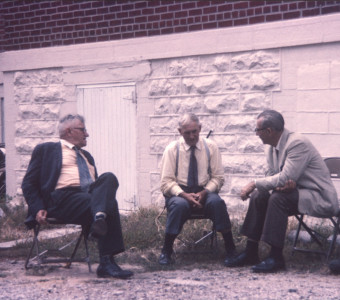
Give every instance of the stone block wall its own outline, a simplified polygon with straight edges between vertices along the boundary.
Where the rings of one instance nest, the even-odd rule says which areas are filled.
[[[262,176],[265,169],[264,146],[254,132],[256,117],[263,109],[272,108],[283,113],[288,128],[306,135],[311,140],[323,157],[339,156],[340,142],[340,127],[339,123],[340,109],[340,62],[339,57],[340,43],[321,44],[262,50],[252,50],[145,60],[141,59],[103,64],[93,64],[86,68],[81,65],[73,66],[42,68],[30,70],[7,72],[4,79],[7,84],[7,99],[6,116],[9,176],[9,190],[21,196],[20,186],[32,151],[37,143],[58,139],[57,126],[58,118],[68,112],[76,112],[76,84],[94,84],[118,82],[136,82],[137,118],[137,146],[138,156],[137,169],[139,205],[144,206],[152,204],[163,206],[164,200],[159,189],[160,179],[159,168],[162,154],[167,144],[180,137],[177,130],[179,116],[187,112],[195,112],[202,122],[202,136],[206,136],[212,129],[211,139],[215,140],[221,150],[225,175],[225,184],[222,189],[221,194],[233,214],[243,214],[247,203],[239,200],[239,189],[250,180]],[[12,135],[15,141],[12,148]],[[15,131],[11,135],[12,125]]]
[[[221,151],[225,173],[225,183],[220,195],[228,202],[228,206],[237,208],[240,204],[238,196],[241,187],[249,180],[263,174],[265,165],[262,142],[255,135],[254,130],[258,113],[268,108],[272,108],[273,93],[280,91],[280,50],[269,50],[267,51],[252,51],[240,53],[220,54],[152,61],[152,74],[149,80],[149,99],[154,102],[154,113],[150,118],[150,154],[155,156],[159,165],[164,149],[169,142],[179,137],[178,130],[178,117],[187,112],[192,112],[198,115],[202,124],[201,136],[206,136],[209,131],[213,131],[210,138],[216,141]],[[160,173],[155,169],[151,176],[152,203],[165,203],[159,189]]]
[[[16,165],[14,166],[17,183],[17,193],[21,196],[21,182],[26,170],[33,150],[36,145],[43,142],[60,140],[57,130],[57,126],[60,115],[61,107],[67,100],[67,88],[64,84],[63,79],[62,68],[56,68],[54,69],[36,70],[21,72],[15,72],[13,84],[14,99],[18,114],[15,126],[15,139],[14,143],[17,156]]]

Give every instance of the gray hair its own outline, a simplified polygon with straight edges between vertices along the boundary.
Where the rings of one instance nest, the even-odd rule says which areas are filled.
[[[187,113],[183,115],[180,119],[178,125],[179,123],[179,128],[181,128],[185,125],[186,125],[191,122],[196,122],[199,126],[200,124],[198,117],[195,114],[191,113]]]
[[[283,131],[284,127],[284,119],[282,115],[278,112],[274,110],[266,110],[264,111],[258,115],[257,119],[263,118],[262,119],[262,127],[265,128],[272,128],[277,131]]]
[[[74,120],[77,119],[83,123],[84,125],[85,121],[84,117],[78,114],[68,114],[60,119],[58,127],[59,135],[62,138],[65,134],[66,130],[70,127]]]

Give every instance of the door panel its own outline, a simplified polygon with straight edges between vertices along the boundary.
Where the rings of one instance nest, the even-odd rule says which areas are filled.
[[[85,117],[86,127],[88,131],[89,135],[85,149],[89,151],[95,159],[97,169],[99,175],[105,172],[111,172],[116,175],[120,184],[117,194],[117,198],[120,210],[132,210],[136,208],[137,204],[137,187],[136,176],[137,172],[136,161],[136,118],[135,85],[116,85],[114,86],[84,86],[78,87],[78,112]]]

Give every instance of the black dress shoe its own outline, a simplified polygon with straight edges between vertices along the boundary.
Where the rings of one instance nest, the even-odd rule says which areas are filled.
[[[237,256],[227,257],[224,262],[225,266],[230,267],[238,267],[250,265],[253,265],[259,262],[259,259],[257,255],[253,255],[251,256],[245,252],[243,252]]]
[[[159,258],[158,263],[161,265],[169,265],[174,263],[173,259],[171,258],[171,254],[163,253],[162,252]]]
[[[282,269],[285,269],[285,262],[283,258],[281,259],[277,259],[270,257],[269,257],[260,263],[252,267],[252,270],[257,273],[268,273],[275,272]]]
[[[99,217],[101,218],[96,218],[91,227],[90,234],[90,238],[99,238],[105,236],[107,232],[107,225],[106,221],[104,217]]]
[[[329,268],[332,273],[336,274],[340,274],[340,259],[335,259],[337,260],[332,260],[329,265]]]
[[[122,270],[116,263],[112,264],[109,257],[103,257],[97,269],[97,276],[101,278],[108,278],[112,277],[113,278],[126,279],[132,276],[133,274],[134,273],[128,270]]]

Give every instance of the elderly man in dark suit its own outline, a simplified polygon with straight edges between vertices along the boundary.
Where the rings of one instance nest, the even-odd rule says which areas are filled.
[[[60,120],[59,127],[60,142],[48,142],[37,145],[34,150],[25,176],[22,185],[23,193],[28,205],[28,220],[45,225],[47,217],[62,219],[66,223],[80,224],[89,226],[91,236],[97,239],[100,257],[100,263],[97,270],[97,277],[103,277],[127,278],[133,275],[132,271],[122,270],[115,262],[113,256],[124,251],[124,247],[117,201],[116,200],[116,192],[118,188],[118,180],[114,174],[107,172],[98,177],[93,157],[87,151],[80,149],[86,145],[88,134],[86,130],[83,116],[70,114]]]
[[[328,217],[337,215],[339,208],[337,194],[330,177],[329,171],[320,154],[307,138],[284,128],[284,118],[279,112],[272,110],[267,110],[258,115],[255,131],[264,144],[270,145],[266,150],[267,168],[266,176],[250,182],[241,190],[241,198],[245,200],[250,197],[249,208],[242,229],[242,234],[248,237],[245,251],[235,258],[228,261],[227,266],[232,267],[248,265],[254,265],[251,269],[255,272],[273,272],[285,268],[285,261],[282,253],[287,225],[289,216],[297,213],[301,213],[317,217]],[[271,246],[271,252],[265,260],[259,263],[258,252],[258,243],[261,239]]]

